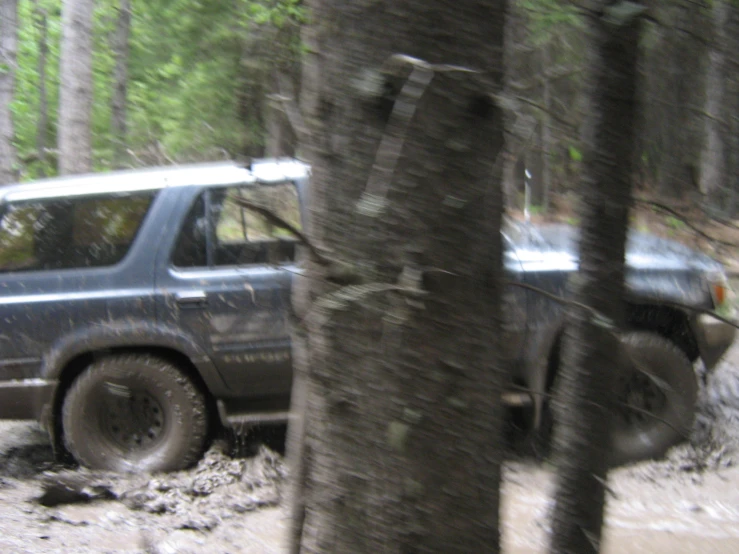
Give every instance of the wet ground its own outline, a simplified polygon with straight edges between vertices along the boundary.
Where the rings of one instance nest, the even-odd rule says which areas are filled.
[[[287,474],[282,457],[269,448],[250,442],[241,445],[240,452],[250,451],[248,457],[231,457],[224,442],[217,442],[195,469],[162,476],[104,474],[54,466],[49,442],[37,424],[22,422],[0,422],[0,553],[123,553],[178,554],[212,553],[235,554],[284,554],[287,514],[280,501]],[[739,345],[734,347],[704,390],[700,413],[691,442],[674,448],[666,459],[619,469],[611,476],[605,551],[609,553],[739,553]],[[545,466],[531,462],[508,462],[505,473],[503,534],[506,552],[520,554],[544,552],[552,476]],[[260,438],[273,447],[279,446],[279,436],[264,435]]]

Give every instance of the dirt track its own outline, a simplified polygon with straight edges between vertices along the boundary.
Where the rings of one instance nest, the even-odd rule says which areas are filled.
[[[190,553],[283,554],[287,512],[279,506],[285,477],[283,458],[262,447],[252,458],[234,459],[222,453],[222,445],[216,445],[195,469],[165,476],[111,475],[54,467],[48,439],[37,425],[24,422],[0,422],[0,553],[117,553],[186,554]],[[609,500],[606,553],[696,552],[739,552],[739,345],[734,347],[708,385],[692,442],[673,449],[666,460],[635,465],[615,471],[609,483],[614,495]],[[504,493],[504,539],[507,552],[522,554],[544,551],[551,473],[534,463],[515,462],[507,464]]]

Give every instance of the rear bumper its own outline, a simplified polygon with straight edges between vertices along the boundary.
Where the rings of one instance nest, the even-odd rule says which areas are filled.
[[[40,379],[26,379],[21,380],[0,381],[0,419],[29,419],[40,420],[45,406],[50,405],[57,382]]]
[[[701,314],[692,319],[692,325],[701,357],[707,370],[713,370],[718,362],[734,341],[736,330],[734,327],[707,314]]]

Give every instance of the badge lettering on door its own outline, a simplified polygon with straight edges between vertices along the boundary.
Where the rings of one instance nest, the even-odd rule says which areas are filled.
[[[229,354],[224,356],[224,360],[226,363],[247,364],[260,362],[267,363],[276,363],[290,361],[291,357],[291,351],[265,351],[263,352],[259,352],[239,354]]]

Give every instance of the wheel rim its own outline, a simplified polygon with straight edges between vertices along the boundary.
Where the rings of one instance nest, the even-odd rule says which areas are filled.
[[[643,428],[653,425],[657,420],[654,416],[664,410],[668,401],[666,394],[650,376],[641,371],[633,370],[622,378],[619,388],[620,393],[617,398],[616,418],[620,425],[627,428]]]
[[[157,398],[144,390],[134,389],[114,383],[106,383],[106,391],[105,400],[101,405],[101,429],[109,442],[124,451],[139,451],[146,450],[156,445],[164,434],[165,422],[164,412],[160,403]]]

